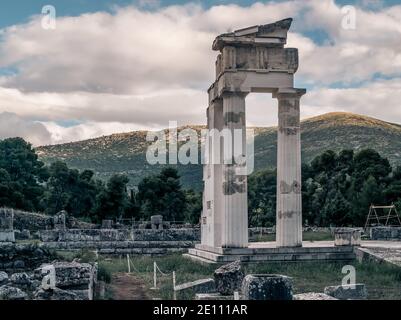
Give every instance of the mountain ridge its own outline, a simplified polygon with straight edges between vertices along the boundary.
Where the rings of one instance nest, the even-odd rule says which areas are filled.
[[[302,140],[302,154],[304,163],[310,161],[316,156],[327,149],[338,151],[345,149],[359,150],[365,148],[373,148],[389,159],[392,164],[401,166],[401,125],[380,120],[375,118],[357,114],[342,112],[333,112],[305,119],[301,122]],[[146,141],[147,131],[133,131],[131,132],[121,133],[80,141],[56,145],[37,147],[36,150],[41,160],[48,164],[57,160],[65,161],[69,166],[82,170],[87,169],[93,169],[99,178],[106,179],[116,173],[122,173],[128,175],[130,179],[130,186],[134,188],[144,176],[161,170],[161,165],[152,166],[146,162],[146,150],[150,143]],[[277,138],[277,127],[252,127],[255,131],[255,169],[272,168],[276,166]],[[184,186],[201,190],[202,180],[202,165],[178,165]],[[198,131],[206,127],[199,125],[178,127],[178,131],[187,128],[192,128]]]

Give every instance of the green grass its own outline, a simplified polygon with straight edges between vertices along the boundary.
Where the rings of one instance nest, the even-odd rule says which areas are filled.
[[[137,256],[131,256],[132,265],[131,272],[143,280],[148,291],[149,297],[159,299],[173,299],[172,271],[175,271],[177,284],[213,277],[213,272],[219,265],[203,265],[192,261],[177,254],[159,257]],[[243,266],[246,274],[254,273],[280,274],[292,277],[294,281],[294,293],[315,292],[323,292],[325,286],[340,285],[345,274],[341,272],[345,263],[335,262],[287,262],[285,263],[267,263],[251,264]],[[355,267],[357,283],[364,283],[368,291],[369,299],[401,300],[401,268],[385,264],[379,264],[372,262],[359,263],[355,261],[348,263]],[[109,284],[114,273],[124,273],[128,271],[127,261],[125,257],[107,257],[101,256],[97,259],[93,252],[85,250],[76,252],[58,252],[59,256],[68,261],[78,258],[83,262],[97,261],[99,266],[98,278]],[[158,290],[149,290],[153,285],[153,264],[154,260],[165,275],[158,274]],[[106,284],[106,292],[105,299],[113,299],[112,293]],[[191,294],[179,295],[179,299],[191,299]]]
[[[334,240],[334,238],[331,234],[330,232],[320,232],[322,231],[316,232],[308,231],[303,233],[303,240],[306,241],[317,241]],[[269,234],[267,235],[257,236],[252,240],[250,241],[257,242],[266,242],[275,241],[275,234]]]
[[[153,261],[156,261],[161,270],[168,275],[164,276],[158,275],[158,286],[160,290],[149,290],[149,296],[153,298],[173,299],[172,271],[176,271],[177,284],[212,277],[216,265],[202,265],[183,258],[180,254],[154,258],[150,257],[132,257],[134,267],[130,269],[134,274],[142,278],[149,289],[153,286]],[[341,271],[345,263],[313,262],[291,262],[289,263],[269,263],[251,264],[244,267],[247,274],[254,273],[284,274],[294,279],[294,293],[315,292],[323,292],[325,286],[340,285],[344,275]],[[384,264],[351,262],[356,270],[356,282],[366,284],[370,299],[382,299],[397,300],[401,299],[401,268]],[[105,259],[100,257],[99,266],[103,272],[111,275],[116,272],[127,272],[127,264],[126,259],[113,258]],[[189,298],[189,296],[178,296],[182,299]],[[111,299],[111,293],[107,293]]]

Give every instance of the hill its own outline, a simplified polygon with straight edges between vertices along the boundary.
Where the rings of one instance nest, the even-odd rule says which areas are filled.
[[[302,131],[302,151],[303,161],[309,161],[322,152],[328,149],[339,151],[346,148],[357,150],[368,148],[373,148],[389,159],[392,164],[401,165],[401,125],[387,122],[361,115],[341,112],[335,112],[303,120],[301,125]],[[57,145],[38,147],[36,150],[41,160],[48,164],[57,160],[65,161],[69,166],[80,169],[93,169],[99,178],[106,179],[116,173],[126,174],[130,179],[130,187],[134,186],[145,176],[160,170],[160,165],[152,166],[146,160],[146,151],[150,143],[146,141],[147,131],[137,131],[128,133],[116,134],[83,141]],[[276,126],[266,128],[255,128],[255,170],[276,166],[277,141]],[[202,182],[202,165],[178,165],[184,186],[201,190]],[[187,126],[197,130],[199,138],[202,126]]]

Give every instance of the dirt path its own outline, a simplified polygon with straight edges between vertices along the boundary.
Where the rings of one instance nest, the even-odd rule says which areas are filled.
[[[146,291],[146,287],[144,281],[140,278],[131,274],[121,273],[117,273],[112,276],[112,279],[109,287],[113,294],[113,300],[146,300],[150,299]]]

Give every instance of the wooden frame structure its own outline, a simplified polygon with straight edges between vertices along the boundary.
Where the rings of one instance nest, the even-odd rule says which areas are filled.
[[[395,226],[401,226],[401,221],[400,216],[399,216],[395,205],[393,204],[389,206],[376,206],[372,204],[370,207],[369,211],[365,225],[365,229],[368,227],[374,225],[370,222],[373,220],[377,222],[377,225],[391,226],[393,225],[389,225],[389,221],[394,218],[396,219],[398,224]],[[380,216],[377,211],[377,209],[386,210],[388,210],[388,213]],[[381,221],[382,221],[385,220],[385,221],[384,225]]]

